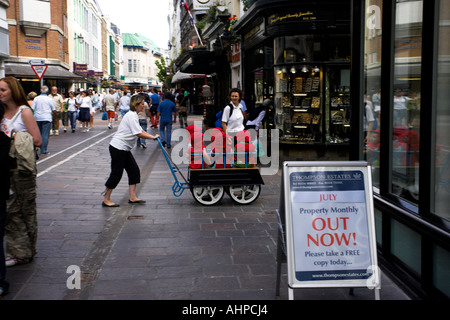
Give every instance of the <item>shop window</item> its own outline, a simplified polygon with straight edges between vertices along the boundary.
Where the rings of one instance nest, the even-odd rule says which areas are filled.
[[[364,52],[365,57],[364,74],[364,104],[363,117],[365,130],[364,143],[364,156],[366,161],[371,165],[372,171],[373,185],[379,188],[380,164],[380,133],[381,115],[380,111],[381,105],[381,98],[380,93],[381,85],[381,81],[382,33],[382,27],[381,23],[382,19],[382,1],[366,1],[365,31]]]
[[[321,83],[321,73],[319,67],[311,69],[305,65],[303,66],[284,66],[275,68],[275,82],[276,92],[275,96],[276,116],[276,124],[278,129],[280,129],[280,142],[303,143],[322,142],[322,125],[323,121]]]
[[[412,0],[408,1],[397,1],[395,35],[394,93],[393,104],[393,147],[391,160],[392,164],[392,192],[400,197],[413,203],[417,204],[419,199],[419,149],[420,114],[421,102],[420,98],[421,82],[422,36],[422,21],[423,1]]]
[[[289,63],[297,63],[303,61],[321,61],[325,60],[324,54],[326,50],[323,47],[323,36],[317,35],[295,35],[297,36],[280,37],[275,40],[275,58],[276,64]]]
[[[450,96],[450,75],[449,71],[450,61],[450,46],[448,40],[450,36],[450,3],[447,1],[440,1],[439,33],[437,71],[437,103],[435,124],[436,132],[436,165],[434,213],[447,220],[450,221],[450,212],[448,206],[448,201],[450,194],[450,110],[449,106]]]
[[[276,111],[275,118],[277,127],[280,131],[280,143],[286,143],[313,144],[317,143],[328,144],[348,144],[350,140],[351,119],[350,92],[349,37],[344,35],[299,35],[275,38],[274,58],[275,62],[275,105]],[[340,50],[340,46],[348,48]]]

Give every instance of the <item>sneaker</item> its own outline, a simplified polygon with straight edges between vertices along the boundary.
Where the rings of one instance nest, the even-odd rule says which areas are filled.
[[[91,130],[88,128],[87,127],[86,132],[89,132]]]
[[[28,259],[23,259],[7,258],[5,261],[5,266],[7,267],[11,267],[22,264],[26,264],[30,262],[30,260]]]
[[[49,134],[51,136],[53,136],[53,131],[51,130]]]
[[[55,133],[55,136],[59,136],[59,131],[55,131],[54,135]]]
[[[147,148],[145,144],[143,144],[141,145],[143,149],[146,149]]]

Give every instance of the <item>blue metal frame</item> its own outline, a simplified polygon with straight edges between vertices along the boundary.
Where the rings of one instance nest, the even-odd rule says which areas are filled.
[[[172,164],[172,162],[169,158],[164,148],[160,139],[159,137],[157,140],[160,146],[164,156],[170,169],[175,181],[172,187],[172,191],[175,197],[180,197],[183,193],[185,189],[189,189],[190,185],[184,177],[178,167]],[[186,182],[180,182],[176,174],[177,172],[181,175]]]

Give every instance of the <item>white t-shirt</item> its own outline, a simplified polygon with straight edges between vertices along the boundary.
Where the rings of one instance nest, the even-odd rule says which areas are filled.
[[[111,140],[110,145],[119,150],[127,151],[131,151],[136,144],[138,134],[142,133],[142,129],[139,123],[139,119],[137,113],[133,111],[128,111],[125,115],[122,120],[116,133]]]
[[[234,133],[242,131],[246,128],[245,127],[243,123],[244,119],[243,112],[242,114],[243,107],[240,103],[238,107],[235,107],[234,105],[234,109],[232,114],[230,118],[229,116],[230,112],[230,106],[228,105],[225,107],[223,113],[222,118],[222,122],[228,123],[227,124],[227,132]]]
[[[28,108],[27,106],[21,106],[18,111],[11,120],[4,117],[1,122],[4,124],[6,131],[7,131],[11,134],[13,132],[28,132],[28,129],[23,121],[22,116],[23,109],[24,110]]]
[[[76,100],[74,97],[73,99],[69,98],[65,101],[68,103],[68,111],[74,112],[77,111],[76,104]]]

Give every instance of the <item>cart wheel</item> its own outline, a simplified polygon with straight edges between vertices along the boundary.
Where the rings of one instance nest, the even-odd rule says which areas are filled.
[[[222,198],[224,194],[224,188],[221,186],[207,186],[203,187],[195,187],[191,188],[191,191],[195,200],[201,204],[206,206],[210,206],[215,204],[219,202]]]
[[[232,199],[236,202],[240,204],[247,205],[252,203],[259,197],[261,190],[261,189],[260,185],[251,185],[249,186],[230,186],[228,190],[228,193]]]

